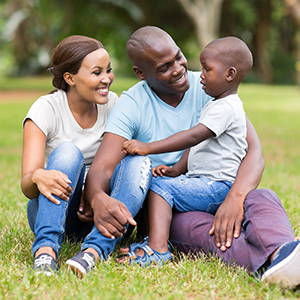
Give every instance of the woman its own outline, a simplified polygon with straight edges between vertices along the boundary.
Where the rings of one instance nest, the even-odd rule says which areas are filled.
[[[24,195],[30,199],[27,208],[29,224],[36,237],[32,247],[34,258],[33,268],[38,272],[42,272],[49,275],[58,270],[57,256],[61,248],[62,239],[65,234],[70,237],[80,238],[86,235],[92,229],[93,223],[84,223],[76,216],[82,214],[81,219],[86,219],[90,214],[83,212],[84,207],[83,188],[85,176],[100,144],[102,135],[108,114],[118,98],[116,94],[109,91],[114,78],[108,53],[99,41],[85,36],[71,36],[62,40],[53,53],[51,67],[47,68],[53,75],[53,86],[57,89],[48,95],[40,97],[31,107],[23,123],[23,146],[21,187]]]

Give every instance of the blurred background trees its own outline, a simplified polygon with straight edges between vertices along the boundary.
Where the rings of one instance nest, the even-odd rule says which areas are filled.
[[[2,0],[0,4],[0,74],[11,75],[28,75],[45,73],[45,66],[50,63],[51,51],[63,37],[73,34],[80,34],[94,37],[102,41],[111,56],[115,74],[122,76],[133,76],[130,63],[125,52],[126,41],[135,29],[147,25],[153,25],[158,26],[170,33],[188,59],[190,69],[196,70],[200,69],[199,56],[202,48],[210,41],[216,38],[231,35],[239,37],[248,44],[254,56],[254,66],[252,72],[247,76],[247,81],[271,84],[300,84],[300,0],[157,0],[26,0]]]

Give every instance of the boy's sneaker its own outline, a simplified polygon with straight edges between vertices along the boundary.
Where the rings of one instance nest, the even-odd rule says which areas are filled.
[[[70,266],[72,270],[77,276],[81,278],[89,272],[95,265],[95,257],[92,253],[88,252],[78,252],[75,256],[70,259],[66,261],[66,264]]]
[[[33,269],[37,275],[42,273],[48,276],[54,275],[59,269],[59,267],[58,263],[51,255],[47,254],[40,254],[40,255],[35,258],[34,257],[33,265]]]
[[[274,258],[271,264],[266,270],[262,277],[262,281],[274,283],[280,283],[286,286],[295,287],[300,284],[300,240],[295,241],[283,244],[278,250],[274,257]]]

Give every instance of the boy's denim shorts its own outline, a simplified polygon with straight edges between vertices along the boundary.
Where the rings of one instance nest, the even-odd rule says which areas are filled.
[[[195,211],[201,211],[215,214],[218,208],[224,200],[233,183],[228,181],[216,181],[203,177],[192,178],[185,175],[181,175],[177,177],[153,177],[150,190],[161,196],[164,200],[168,202],[171,207],[180,212]]]

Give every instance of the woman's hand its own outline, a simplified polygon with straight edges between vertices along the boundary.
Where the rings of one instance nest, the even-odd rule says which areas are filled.
[[[54,195],[65,201],[68,201],[71,194],[72,190],[71,186],[69,185],[71,182],[65,174],[57,170],[53,170],[37,169],[32,175],[32,182],[35,183],[40,193],[42,193],[46,197],[52,202],[58,205],[60,204],[60,201],[53,196]]]
[[[93,211],[88,201],[87,202],[84,196],[84,192],[82,192],[81,195],[80,200],[79,209],[77,213],[78,218],[83,222],[88,222],[86,223],[93,221]]]

